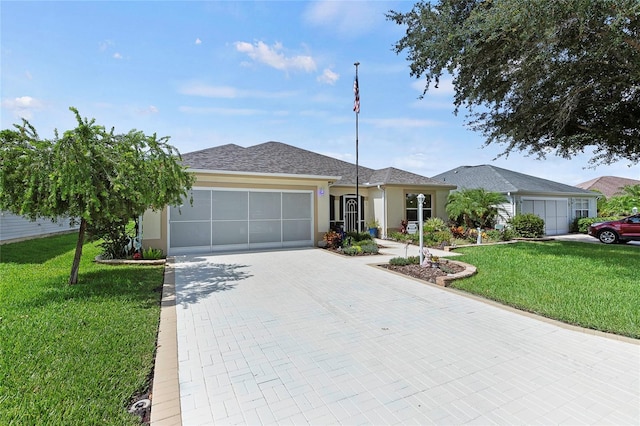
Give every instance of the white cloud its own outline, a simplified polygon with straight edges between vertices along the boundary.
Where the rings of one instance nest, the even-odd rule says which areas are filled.
[[[114,60],[115,59],[118,59],[119,60],[123,58],[121,54],[119,52],[115,52],[113,55]]]
[[[39,100],[36,99],[29,96],[20,97],[11,99],[4,99],[2,102],[2,107],[12,112],[15,116],[29,120],[33,117],[33,112],[43,109],[43,103]]]
[[[311,56],[300,55],[287,57],[283,52],[284,49],[282,44],[278,42],[271,46],[269,46],[263,42],[259,41],[253,44],[246,42],[239,41],[234,44],[237,51],[248,55],[253,61],[267,65],[271,67],[282,71],[297,70],[302,70],[310,73],[316,69],[316,64],[314,60]]]
[[[198,45],[202,44],[202,40],[200,38],[196,38],[195,43],[197,45]]]
[[[340,76],[329,68],[326,68],[320,76],[318,76],[317,80],[322,83],[333,85],[336,83]]]

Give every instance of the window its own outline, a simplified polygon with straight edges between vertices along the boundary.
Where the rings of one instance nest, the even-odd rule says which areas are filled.
[[[418,205],[417,194],[411,193],[407,193],[405,197],[405,201],[406,219],[409,222],[418,222]],[[423,205],[423,219],[425,220],[428,218],[432,217],[432,213],[431,194],[425,194],[425,199]]]
[[[575,199],[574,202],[574,217],[577,218],[584,218],[589,217],[589,199]]]

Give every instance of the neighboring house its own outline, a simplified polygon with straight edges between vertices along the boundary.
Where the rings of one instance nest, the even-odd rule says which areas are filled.
[[[464,166],[433,176],[434,180],[455,185],[460,189],[484,188],[485,190],[504,194],[510,202],[502,206],[508,216],[500,218],[499,223],[504,223],[516,214],[533,213],[545,220],[545,235],[556,235],[568,233],[574,219],[584,217],[595,217],[597,213],[597,202],[598,194],[582,189],[556,182],[489,165],[479,165],[477,166]]]
[[[47,236],[53,234],[75,230],[78,226],[71,226],[68,219],[58,219],[56,222],[49,219],[40,219],[33,221],[21,216],[16,215],[2,210],[0,213],[0,244]]]
[[[640,185],[640,180],[611,176],[602,176],[574,186],[582,189],[600,192],[608,199],[616,195],[622,195],[622,189],[624,186],[635,185]]]
[[[246,148],[230,144],[184,154],[183,161],[196,175],[197,179],[191,192],[193,205],[187,200],[179,207],[170,207],[158,212],[146,212],[143,219],[143,245],[161,248],[168,254],[193,252],[315,246],[330,229],[355,230],[358,226],[365,232],[367,222],[376,219],[384,237],[392,230],[398,229],[402,220],[416,221],[418,216],[416,197],[420,192],[427,196],[422,210],[425,218],[434,216],[446,218],[445,204],[448,194],[455,186],[395,168],[375,170],[358,166],[358,203],[356,197],[356,165],[347,162],[278,142],[268,142]]]

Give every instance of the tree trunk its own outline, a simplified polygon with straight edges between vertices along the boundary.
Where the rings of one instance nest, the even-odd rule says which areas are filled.
[[[74,258],[70,276],[69,281],[69,285],[77,284],[78,280],[78,274],[82,252],[84,240],[84,236],[87,225],[86,219],[82,218],[80,224],[80,225]]]

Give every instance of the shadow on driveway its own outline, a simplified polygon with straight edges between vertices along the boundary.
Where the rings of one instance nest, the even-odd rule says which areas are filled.
[[[177,303],[181,305],[184,309],[188,309],[188,305],[193,304],[209,296],[210,294],[234,289],[239,282],[253,276],[247,271],[248,265],[235,264],[215,263],[204,257],[187,257],[176,264],[176,274],[179,279],[176,279],[176,287]]]

